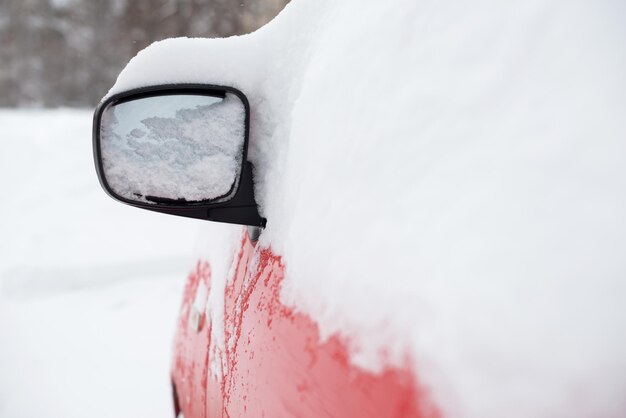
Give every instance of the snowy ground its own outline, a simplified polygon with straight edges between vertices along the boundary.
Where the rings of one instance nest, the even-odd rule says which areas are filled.
[[[51,417],[169,417],[171,412],[168,375],[171,343],[181,291],[187,273],[193,264],[193,253],[197,222],[138,210],[116,203],[104,194],[98,185],[91,156],[91,112],[70,110],[42,111],[4,111],[0,112],[0,237],[0,414],[0,418]]]

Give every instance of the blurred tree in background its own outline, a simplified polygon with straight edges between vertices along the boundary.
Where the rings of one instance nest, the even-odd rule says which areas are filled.
[[[131,57],[154,41],[176,36],[201,37],[224,37],[252,32],[273,18],[289,0],[0,0],[0,107],[33,106],[93,106],[110,89],[118,74]]]

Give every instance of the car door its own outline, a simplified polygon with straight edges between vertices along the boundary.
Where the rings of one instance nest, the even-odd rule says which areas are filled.
[[[174,354],[172,366],[172,378],[177,412],[182,412],[185,417],[205,418],[208,350],[210,346],[210,324],[207,320],[206,309],[206,303],[211,283],[211,268],[207,262],[198,261],[193,271],[188,277],[183,296],[174,343]]]
[[[437,412],[420,401],[424,398],[410,369],[389,368],[377,374],[364,371],[351,364],[346,343],[336,336],[321,341],[317,325],[308,317],[281,303],[280,292],[286,271],[282,259],[267,248],[259,248],[244,230],[239,251],[234,256],[233,269],[224,293],[224,345],[210,339],[210,323],[204,314],[197,325],[198,300],[206,297],[207,292],[202,287],[204,283],[210,289],[210,266],[200,261],[188,279],[175,346],[173,377],[180,407],[185,417],[367,417],[436,417]]]

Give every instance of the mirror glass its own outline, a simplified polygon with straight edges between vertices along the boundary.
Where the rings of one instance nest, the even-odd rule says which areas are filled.
[[[104,178],[114,193],[129,200],[147,203],[217,201],[226,200],[236,188],[241,170],[245,137],[246,108],[238,95],[225,92],[221,97],[197,94],[187,94],[144,97],[135,100],[114,102],[103,110],[100,127],[100,153],[102,160]]]

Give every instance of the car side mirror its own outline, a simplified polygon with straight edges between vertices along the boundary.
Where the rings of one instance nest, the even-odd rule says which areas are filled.
[[[102,102],[95,111],[93,137],[94,157],[99,180],[105,191],[113,198],[130,205],[154,211],[208,220],[263,227],[266,221],[259,215],[253,192],[252,166],[247,160],[247,152],[249,132],[249,104],[244,94],[234,88],[204,85],[170,85],[138,89],[115,95]]]

